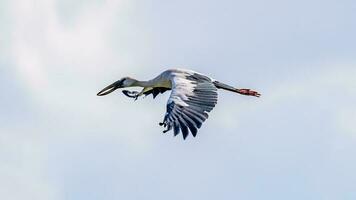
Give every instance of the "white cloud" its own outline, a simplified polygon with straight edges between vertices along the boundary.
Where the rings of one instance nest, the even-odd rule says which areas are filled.
[[[112,71],[122,62],[119,55],[112,51],[111,43],[113,35],[112,29],[117,22],[116,15],[129,4],[122,0],[114,1],[109,0],[94,6],[84,3],[71,24],[62,24],[59,11],[57,7],[58,1],[52,0],[33,1],[29,0],[14,0],[9,3],[9,8],[12,21],[10,43],[10,58],[15,67],[19,79],[23,84],[34,101],[33,108],[41,119],[32,124],[26,124],[20,121],[20,127],[15,127],[11,130],[1,130],[0,141],[0,159],[2,164],[0,168],[0,199],[37,199],[62,199],[57,187],[48,176],[48,144],[55,143],[57,138],[80,137],[98,127],[107,130],[115,130],[111,127],[104,127],[110,123],[114,125],[123,118],[112,111],[110,114],[110,106],[116,105],[114,101],[103,103],[95,95],[99,86],[96,84],[99,71]],[[130,141],[133,145],[133,150],[147,148],[147,143],[138,138],[146,135],[136,135],[122,134],[129,129],[122,128],[118,134],[108,131],[102,134],[107,134],[108,138],[121,137],[121,142]],[[101,87],[107,83],[100,83]],[[124,64],[119,68],[123,69]],[[143,127],[139,127],[141,132]]]
[[[115,55],[111,48],[112,30],[116,21],[116,15],[122,11],[125,7],[124,1],[106,1],[101,5],[92,6],[83,2],[83,9],[72,19],[73,23],[70,25],[62,24],[57,6],[58,2],[54,0],[44,1],[38,1],[18,0],[11,2],[11,13],[13,17],[12,44],[11,50],[13,60],[17,69],[20,78],[24,80],[31,91],[36,93],[34,96],[39,96],[43,91],[52,92],[50,89],[54,87],[62,77],[58,76],[62,72],[69,72],[73,74],[73,77],[83,75],[81,78],[87,80],[94,77],[98,71],[117,65],[120,61],[120,55]]]
[[[337,112],[335,117],[336,125],[338,129],[342,133],[344,133],[351,134],[349,135],[355,139],[356,139],[356,107],[344,107],[344,108]]]
[[[30,199],[42,200],[49,199],[54,200],[59,199],[58,192],[55,186],[51,183],[46,175],[46,171],[48,171],[46,163],[47,154],[45,142],[36,137],[32,132],[28,132],[24,130],[15,132],[4,130],[0,130],[1,133],[0,138],[0,159],[1,163],[0,170],[0,198],[9,200]]]

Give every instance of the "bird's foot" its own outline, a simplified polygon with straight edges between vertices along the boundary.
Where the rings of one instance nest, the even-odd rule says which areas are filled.
[[[168,125],[164,122],[160,122],[159,125],[162,126],[166,127]]]
[[[138,99],[139,95],[138,96],[139,92],[135,91],[133,91],[123,90],[123,92],[122,90],[123,94],[130,98],[134,98],[136,101]]]
[[[162,132],[165,133],[169,131],[170,130],[172,129],[169,127],[166,126],[168,125],[164,122],[160,122],[159,125],[165,127],[166,128],[167,127],[167,129]]]
[[[236,91],[240,94],[250,96],[260,97],[261,95],[256,91],[255,91],[248,89],[239,89]]]

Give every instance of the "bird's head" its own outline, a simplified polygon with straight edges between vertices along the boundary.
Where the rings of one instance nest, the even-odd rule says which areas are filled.
[[[134,87],[137,80],[129,77],[125,77],[109,85],[100,91],[97,95],[99,96],[103,96],[108,94],[116,90],[116,89],[130,87]]]

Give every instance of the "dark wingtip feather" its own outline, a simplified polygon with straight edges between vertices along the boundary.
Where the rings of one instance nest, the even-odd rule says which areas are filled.
[[[191,134],[192,132],[193,137],[196,137],[197,133],[198,132],[196,128],[192,129],[194,130],[191,129]]]
[[[174,123],[174,136],[177,136],[179,134],[180,130],[180,128],[178,124],[176,123]]]
[[[184,141],[185,140],[189,133],[189,132],[188,128],[183,120],[179,120],[180,122],[180,126],[182,133]]]

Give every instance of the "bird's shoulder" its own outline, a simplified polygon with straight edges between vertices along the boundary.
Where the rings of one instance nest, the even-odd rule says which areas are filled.
[[[168,69],[163,72],[163,73],[168,74],[190,74],[199,73],[192,70],[180,68],[170,68],[172,69]]]
[[[162,75],[171,77],[172,78],[181,78],[183,79],[194,80],[198,79],[203,80],[210,81],[213,79],[203,74],[189,69],[177,68],[172,68],[174,69],[169,69],[163,72]]]

